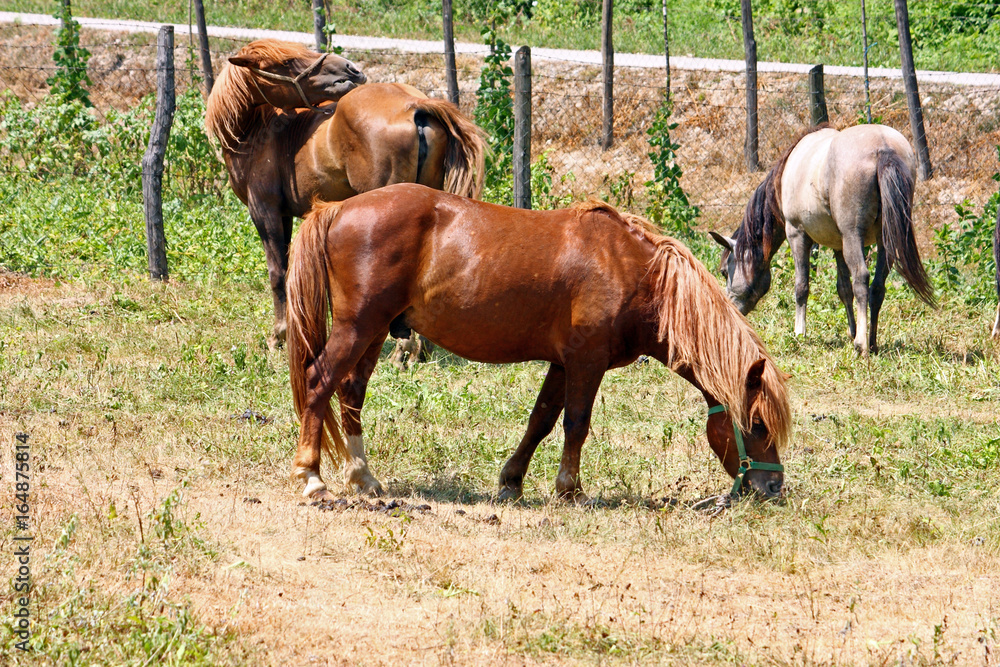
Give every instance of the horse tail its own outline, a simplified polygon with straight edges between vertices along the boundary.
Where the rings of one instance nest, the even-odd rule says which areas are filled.
[[[877,159],[877,175],[881,201],[882,231],[882,242],[887,254],[889,269],[894,266],[920,298],[929,305],[936,306],[936,302],[929,278],[919,256],[912,221],[912,207],[914,191],[914,181],[910,168],[895,151],[880,150]]]
[[[487,148],[483,132],[450,101],[439,99],[425,98],[413,101],[413,108],[422,111],[440,122],[444,127],[449,138],[444,164],[445,178],[444,187],[445,191],[467,197],[478,198],[482,190],[485,171],[485,159]]]
[[[328,339],[327,320],[331,306],[326,244],[329,229],[337,218],[343,202],[328,203],[314,202],[314,206],[302,223],[290,250],[290,262],[287,277],[287,343],[292,393],[296,414],[301,417],[305,409],[308,395],[306,383],[307,371],[323,350]],[[328,402],[324,420],[325,427],[321,439],[321,448],[335,463],[346,458],[347,452],[339,419],[339,410],[333,410]]]

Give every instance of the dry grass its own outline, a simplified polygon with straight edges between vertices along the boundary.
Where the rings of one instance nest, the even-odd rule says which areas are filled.
[[[6,341],[0,371],[0,440],[11,443],[15,432],[29,432],[34,460],[36,635],[47,641],[41,663],[66,660],[56,649],[80,641],[90,662],[144,662],[120,640],[122,601],[145,589],[138,577],[157,577],[148,625],[189,608],[200,629],[190,641],[205,648],[207,664],[577,663],[620,662],[811,664],[996,664],[1000,627],[997,455],[1000,360],[982,336],[949,314],[932,314],[890,293],[886,354],[866,366],[833,334],[799,341],[784,334],[783,309],[765,309],[757,322],[793,378],[797,436],[788,454],[789,500],[785,506],[740,505],[712,520],[686,508],[685,503],[728,486],[702,435],[703,407],[695,393],[661,367],[636,366],[608,375],[583,463],[587,488],[608,506],[587,511],[551,501],[559,438],[542,448],[529,476],[525,506],[492,506],[488,502],[501,461],[519,436],[544,369],[536,364],[507,367],[457,364],[447,358],[409,373],[378,370],[365,411],[375,471],[406,504],[429,503],[431,511],[377,512],[361,506],[328,513],[302,504],[286,473],[295,435],[282,354],[266,352],[267,304],[263,292],[125,281],[72,285],[4,276],[0,293],[0,338]],[[164,499],[180,488],[182,495],[172,518],[178,538],[159,538]],[[59,612],[74,599],[78,615],[99,614],[107,621],[88,632]],[[829,297],[813,309],[822,331],[840,320]],[[264,424],[233,418],[247,408],[268,417]],[[73,521],[77,526],[62,548],[59,540]],[[919,319],[906,320],[906,308],[921,310]]]
[[[150,285],[140,277],[117,274],[70,283],[0,273],[0,442],[0,477],[10,484],[14,433],[28,433],[33,459],[34,605],[36,652],[27,663],[5,635],[0,664],[170,664],[627,663],[726,664],[998,664],[1000,624],[1000,353],[987,336],[989,313],[945,295],[941,311],[929,311],[893,281],[882,316],[882,354],[866,362],[856,359],[846,335],[828,256],[820,258],[810,306],[810,336],[791,336],[791,265],[779,257],[772,294],[751,319],[791,380],[796,432],[787,454],[788,502],[782,506],[741,504],[712,519],[687,508],[693,500],[728,489],[728,480],[704,443],[704,403],[686,384],[655,364],[630,366],[605,378],[583,462],[584,485],[605,505],[589,511],[551,501],[561,436],[543,444],[528,475],[525,505],[489,505],[501,464],[519,438],[545,370],[540,364],[492,367],[444,357],[404,374],[380,365],[364,410],[372,467],[393,496],[431,511],[378,512],[361,506],[327,513],[302,504],[287,471],[296,433],[283,354],[265,349],[271,305],[264,283],[250,287],[229,283]],[[609,153],[595,148],[599,98],[594,69],[570,63],[536,63],[534,152],[549,151],[557,172],[574,171],[561,192],[596,192],[629,171],[637,184],[649,176],[644,129],[657,104],[657,72],[621,71],[618,126],[624,134]],[[731,229],[759,175],[743,173],[740,76],[682,73],[675,77],[684,183],[703,207],[705,227]],[[922,220],[949,222],[950,202],[966,196],[980,203],[993,190],[995,114],[985,91],[925,89],[936,177],[918,186]],[[803,121],[804,80],[762,75],[762,158],[774,157]],[[361,60],[374,80],[397,78],[430,90],[444,88],[436,58],[370,54]],[[860,110],[860,83],[830,78],[828,94],[835,123],[851,123]],[[874,98],[889,124],[909,132],[894,86],[876,83]],[[471,105],[477,63],[460,59],[464,104]],[[26,80],[17,84],[39,95],[44,87]],[[95,102],[115,91],[101,83]],[[9,519],[0,542],[11,548]]]

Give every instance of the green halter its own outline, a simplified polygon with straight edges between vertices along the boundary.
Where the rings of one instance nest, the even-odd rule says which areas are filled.
[[[754,461],[747,456],[742,434],[735,422],[733,422],[733,427],[740,463],[740,467],[735,477],[734,485],[730,495],[737,496],[741,488],[744,476],[749,470],[761,470],[783,472],[784,467],[780,464]],[[708,409],[708,415],[727,412],[727,407],[721,404]]]

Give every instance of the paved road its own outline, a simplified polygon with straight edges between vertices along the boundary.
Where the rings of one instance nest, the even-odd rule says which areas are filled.
[[[409,53],[443,53],[443,42],[431,40],[414,40],[346,35],[333,35],[334,44],[350,50],[393,50]],[[209,36],[245,40],[271,38],[313,44],[314,38],[312,33],[233,27],[208,26]],[[917,70],[918,81],[930,83],[947,83],[956,85],[1000,88],[1000,75],[987,73],[966,73]],[[715,59],[675,56],[670,59],[672,68],[687,70],[739,72],[744,71],[744,62],[740,60]],[[102,30],[130,32],[156,32],[162,24],[140,21],[76,17],[77,21],[84,27]],[[532,58],[598,65],[601,61],[600,53],[596,51],[538,48],[532,47]],[[656,68],[664,66],[663,55],[615,53],[615,65],[625,67]],[[50,15],[9,12],[0,12],[0,23],[18,23],[34,25],[55,25],[59,21]],[[813,65],[792,63],[758,62],[758,72],[806,73]],[[863,77],[863,69],[859,67],[825,66],[825,75]],[[481,44],[458,42],[455,46],[457,53],[484,55],[488,50]],[[899,70],[885,68],[869,68],[870,78],[902,78]],[[190,27],[185,24],[174,24],[175,35],[186,36]]]

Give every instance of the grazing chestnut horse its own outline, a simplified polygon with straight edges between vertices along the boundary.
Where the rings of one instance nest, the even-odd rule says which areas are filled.
[[[551,363],[522,440],[500,474],[500,499],[518,498],[531,456],[564,411],[565,444],[555,489],[561,498],[585,500],[579,472],[581,449],[589,430],[593,403],[604,374],[645,354],[658,359],[699,389],[708,403],[707,439],[727,472],[736,479],[733,494],[745,488],[768,497],[780,496],[783,480],[778,448],[789,438],[790,416],[784,377],[757,336],[712,277],[680,242],[656,234],[644,220],[620,214],[607,204],[594,202],[566,210],[534,211],[502,207],[407,183],[368,192],[339,203],[318,204],[303,222],[292,248],[288,286],[289,312],[288,349],[294,405],[302,421],[293,474],[305,482],[304,496],[320,499],[332,497],[320,475],[321,448],[345,461],[345,481],[371,494],[383,490],[366,463],[360,418],[367,385],[387,333],[401,338],[411,329],[457,355],[480,362],[503,363],[543,360]],[[340,399],[339,416],[329,404],[336,392]]]
[[[912,224],[912,207],[916,160],[909,143],[899,132],[883,125],[860,125],[839,131],[824,125],[810,129],[785,150],[748,202],[742,223],[731,239],[712,232],[712,237],[724,248],[721,262],[729,294],[743,314],[749,313],[769,289],[771,260],[787,237],[795,264],[796,335],[805,335],[811,249],[816,243],[833,249],[837,265],[837,290],[847,312],[848,330],[860,355],[877,352],[877,327],[888,271],[894,266],[922,300],[933,306],[933,290],[919,256]],[[878,253],[871,287],[864,247],[877,244]],[[857,300],[857,321],[852,309]]]
[[[293,216],[305,216],[316,198],[335,202],[391,183],[414,182],[473,197],[481,191],[485,144],[477,127],[448,101],[431,99],[411,86],[391,83],[363,85],[367,78],[343,57],[313,52],[300,44],[258,39],[242,48],[222,69],[209,97],[206,114],[206,130],[219,141],[234,191],[247,206],[264,246],[274,303],[275,323],[272,343],[281,344],[285,335],[285,282]],[[316,106],[327,100],[337,105]]]

